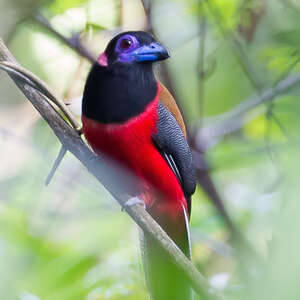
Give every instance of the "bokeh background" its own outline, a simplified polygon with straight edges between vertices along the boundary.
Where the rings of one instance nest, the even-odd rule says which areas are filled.
[[[249,259],[248,250],[233,242],[231,232],[223,218],[199,185],[193,200],[191,227],[193,250],[193,262],[215,288],[219,289],[227,299],[299,299],[300,245],[299,241],[300,183],[299,137],[300,127],[300,64],[300,31],[299,27],[300,3],[296,0],[157,0],[150,1],[130,0],[0,0],[0,35],[20,63],[45,81],[78,112],[77,98],[81,96],[90,62],[66,45],[59,35],[81,43],[94,55],[99,55],[113,36],[123,30],[150,30],[170,51],[171,57],[165,65],[156,67],[157,74],[176,96],[196,145],[204,152],[208,170],[234,225],[249,242],[249,247],[261,258]],[[67,155],[48,187],[44,183],[61,145],[45,123],[8,77],[1,71],[0,81],[0,298],[7,300],[118,300],[147,299],[138,244],[138,231],[135,225],[110,196],[72,155]],[[274,92],[271,101],[259,101],[268,89]],[[282,81],[291,85],[288,90]],[[50,30],[44,24],[49,21]],[[282,89],[273,89],[279,84]]]

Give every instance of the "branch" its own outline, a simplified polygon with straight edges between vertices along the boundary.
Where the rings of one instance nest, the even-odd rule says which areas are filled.
[[[128,199],[115,180],[116,172],[112,167],[103,157],[96,156],[87,146],[83,141],[77,131],[67,123],[41,94],[15,73],[7,71],[11,78],[48,124],[65,149],[71,152],[87,169],[112,195],[140,227],[157,241],[162,248],[167,252],[170,258],[189,280],[194,290],[198,293],[205,296],[205,299],[221,299],[216,293],[212,298],[210,285],[192,263],[187,259],[183,253],[146,211],[143,206],[139,205],[129,206],[123,205]],[[18,64],[1,39],[0,40],[0,60],[19,65]]]
[[[205,68],[205,63],[206,39],[207,30],[206,25],[206,19],[204,15],[200,21],[199,19],[199,27],[200,41],[198,53],[198,61],[197,66],[198,78],[198,82],[199,104],[199,114],[200,124],[203,120],[204,113],[205,91],[205,77],[206,73]]]
[[[290,0],[281,0],[282,3],[283,1],[283,5],[284,3],[287,7],[293,11],[297,11],[295,12],[300,13],[300,9],[298,5],[292,1]]]
[[[63,35],[53,28],[53,27],[50,23],[42,14],[38,13],[34,14],[34,19],[45,28],[52,33],[65,44],[67,45],[77,53],[84,57],[92,63],[94,63],[96,59],[94,55],[92,55],[90,51],[83,45],[80,39],[80,35],[78,33],[74,34],[71,38],[68,38]]]
[[[141,2],[143,6],[145,13],[145,14],[147,18],[147,22],[146,29],[151,32],[153,32],[153,27],[151,13],[152,15],[152,0],[141,0]]]
[[[55,94],[44,82],[32,73],[24,68],[18,64],[5,61],[0,61],[0,68],[15,76],[19,77],[23,81],[30,86],[38,90],[60,108],[69,121],[73,128],[80,132],[81,126],[77,120],[72,114],[66,106],[66,104],[59,98]]]
[[[298,84],[300,84],[300,73],[296,73],[298,74],[288,76],[288,77],[282,80],[275,86],[267,89],[257,96],[253,96],[247,100],[242,102],[230,111],[211,118],[208,124],[202,129],[197,133],[197,144],[200,144],[201,146],[205,145],[205,149],[209,148],[218,142],[222,137],[226,135],[234,132],[242,128],[245,124],[249,122],[259,115],[265,112],[266,107],[262,107],[259,111],[252,111],[256,108],[262,104],[275,100],[276,100],[276,97],[283,94]]]
[[[262,84],[257,80],[257,76],[255,71],[250,63],[249,59],[245,52],[241,43],[237,36],[231,30],[227,29],[224,23],[224,19],[222,14],[214,2],[210,0],[204,0],[210,12],[215,19],[215,21],[220,31],[224,38],[229,37],[230,41],[230,46],[232,51],[245,74],[254,88],[259,91],[262,87]]]
[[[195,136],[193,136],[190,142],[191,143],[194,162],[196,173],[198,180],[205,192],[212,200],[218,212],[219,212],[234,238],[238,239],[240,243],[247,244],[251,249],[251,247],[244,239],[232,221],[216,188],[212,180],[210,175],[209,168],[204,158],[204,153],[200,150],[195,147]],[[201,125],[203,114],[205,95],[205,79],[206,74],[204,62],[205,60],[205,54],[206,28],[206,18],[204,17],[199,20],[199,25],[200,43],[199,48],[197,68],[198,74],[198,82],[200,114],[200,128]]]

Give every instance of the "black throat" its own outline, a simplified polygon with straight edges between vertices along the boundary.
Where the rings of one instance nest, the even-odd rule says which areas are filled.
[[[122,123],[143,112],[148,104],[154,99],[157,92],[157,84],[152,69],[152,65],[147,63],[133,64],[115,64],[110,67],[103,67],[95,63],[88,76],[84,91],[82,107],[82,114],[86,117],[106,124],[113,123]]]

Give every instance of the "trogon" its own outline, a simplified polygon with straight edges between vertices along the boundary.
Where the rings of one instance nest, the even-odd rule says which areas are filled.
[[[135,197],[143,201],[147,210],[179,247],[187,257],[191,257],[191,252],[189,236],[189,219],[191,211],[191,196],[194,192],[196,185],[191,152],[186,139],[186,131],[182,117],[174,99],[168,91],[155,77],[153,70],[153,63],[169,58],[168,51],[148,33],[140,31],[123,32],[116,36],[108,43],[105,52],[101,54],[93,66],[88,76],[85,86],[82,107],[82,114],[83,132],[89,144],[98,155],[105,155],[113,160],[119,165],[134,174],[136,181]],[[156,242],[148,235],[144,234],[143,243],[143,259],[147,285],[153,300],[188,300],[193,298],[191,287],[174,264]]]

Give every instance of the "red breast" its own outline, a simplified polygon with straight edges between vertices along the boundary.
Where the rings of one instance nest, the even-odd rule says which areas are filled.
[[[175,175],[156,148],[152,140],[152,136],[156,131],[156,127],[158,115],[159,93],[161,88],[159,88],[156,96],[152,102],[150,102],[143,113],[130,119],[126,122],[121,124],[103,124],[97,121],[92,120],[82,115],[83,130],[84,135],[95,152],[100,155],[103,153],[117,161],[130,170],[139,177],[144,188],[150,186],[164,195],[164,200],[168,200],[172,203],[174,211],[178,210],[174,205],[174,201],[181,205],[186,205],[181,187]],[[153,197],[145,197],[146,207],[153,205]]]

